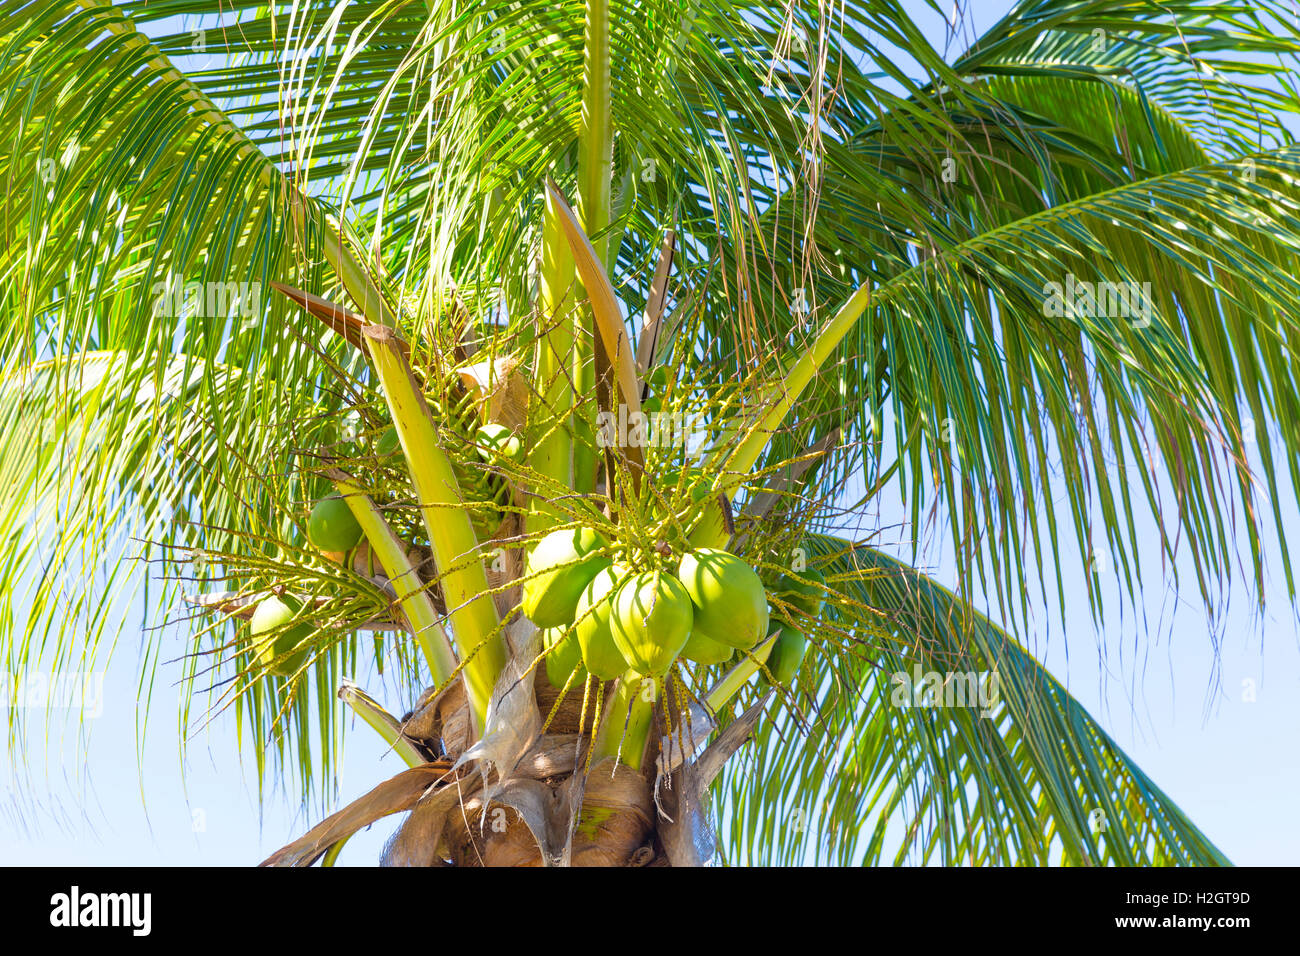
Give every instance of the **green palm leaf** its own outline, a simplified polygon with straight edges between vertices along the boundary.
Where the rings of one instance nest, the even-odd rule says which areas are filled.
[[[930,578],[878,551],[826,535],[807,538],[809,568],[819,568],[848,604],[830,604],[802,678],[771,721],[760,722],[750,757],[727,770],[718,790],[726,798],[720,824],[731,862],[788,865],[812,862],[845,865],[897,862],[979,865],[1228,864],[1227,860],[1052,676],[1015,640]],[[930,705],[926,696],[937,687],[917,677],[932,672],[949,681]]]

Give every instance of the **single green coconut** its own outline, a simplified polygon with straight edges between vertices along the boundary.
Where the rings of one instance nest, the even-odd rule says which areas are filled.
[[[797,674],[807,651],[807,638],[803,631],[788,625],[782,625],[765,664],[777,683],[788,686]]]
[[[611,560],[599,552],[609,547],[608,541],[593,528],[579,527],[549,533],[539,541],[527,558],[521,605],[524,612],[540,629],[573,623],[578,602],[583,591],[599,571],[609,566]]]
[[[390,426],[377,439],[374,446],[374,455],[380,459],[386,459],[400,452],[400,439],[396,426]]]
[[[693,628],[688,640],[680,652],[680,656],[687,660],[704,665],[720,664],[730,660],[736,652],[735,648],[730,645],[714,640]]]
[[[575,670],[582,670],[574,679],[575,685],[585,680],[586,675],[580,648],[575,630],[568,627],[558,627],[541,631],[546,654],[545,660],[547,677],[551,684],[558,689],[563,689],[569,682]]]
[[[489,423],[478,428],[476,434],[476,443],[479,456],[485,461],[489,462],[501,459],[519,460],[522,453],[522,445],[517,435],[506,426],[496,423]]]
[[[331,495],[318,502],[311,511],[308,522],[308,539],[318,550],[328,552],[345,552],[356,546],[362,538],[362,530],[346,501],[339,495]]]
[[[661,477],[657,479],[656,484],[660,494],[670,498],[682,493],[687,494],[694,504],[701,504],[711,496],[712,480],[699,468],[687,468],[684,478],[681,467],[670,467],[663,472]]]
[[[610,624],[615,643],[632,670],[639,674],[652,677],[664,674],[687,642],[692,630],[693,615],[691,598],[679,580],[669,573],[656,570],[639,573],[624,582],[614,594]]]
[[[792,571],[782,575],[774,589],[777,596],[786,603],[811,617],[817,617],[821,612],[825,603],[825,576],[818,571],[811,568],[796,572]]]
[[[257,659],[270,673],[286,677],[296,672],[306,660],[310,649],[307,643],[314,630],[306,623],[292,624],[303,608],[295,598],[269,596],[256,606],[250,622],[250,630]]]
[[[479,429],[477,434],[478,450],[479,456],[486,462],[491,463],[506,459],[516,461],[522,458],[522,447],[519,438],[505,426],[490,424]],[[490,499],[503,508],[510,504],[511,496],[509,484],[502,475],[488,472],[485,476]]]
[[[668,366],[664,365],[657,365],[648,374],[646,378],[646,384],[654,391],[664,391],[668,386],[670,378],[670,370]]]
[[[677,577],[689,595],[694,608],[693,632],[701,634],[716,642],[743,649],[750,649],[767,633],[769,620],[766,595],[761,580],[751,567],[735,555],[721,549],[701,548],[683,555],[679,565]]]
[[[575,609],[575,629],[582,659],[588,671],[602,680],[611,680],[622,676],[628,668],[628,662],[621,653],[613,637],[610,621],[613,608],[612,601],[614,590],[632,574],[628,569],[618,566],[610,566],[598,572],[584,590]]]

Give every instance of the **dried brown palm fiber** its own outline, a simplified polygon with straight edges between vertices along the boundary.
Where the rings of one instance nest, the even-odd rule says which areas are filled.
[[[652,843],[638,848],[632,855],[626,865],[630,867],[644,867],[652,865],[656,858],[656,852]]]
[[[709,786],[729,758],[748,740],[772,693],[770,689],[761,699],[728,725],[717,738],[695,761],[683,764],[666,777],[661,772],[656,780],[654,794],[660,817],[657,834],[670,865],[679,867],[702,866],[716,853],[716,836],[709,806]]]
[[[446,852],[454,866],[540,866],[544,863],[538,843],[521,814],[504,803],[490,802],[485,809],[481,792],[462,802],[447,815],[445,832]]]
[[[462,804],[463,816],[449,819],[449,845],[453,859],[460,865],[505,866],[569,866],[575,815],[575,795],[580,795],[582,776],[573,775],[562,781],[513,778],[495,790],[492,797],[482,792]]]
[[[459,806],[462,790],[447,786],[422,799],[390,839],[381,858],[382,866],[444,866],[453,855],[459,856],[461,865],[480,865],[479,860],[485,857],[499,864],[508,857],[521,865],[541,864],[540,852],[534,862],[512,849],[496,847],[488,854],[483,839],[473,848],[468,822],[459,819],[462,813],[477,820],[480,816],[481,800],[469,800],[464,808]],[[521,779],[500,794],[489,808],[485,826],[511,824],[530,808],[521,795],[524,787],[541,781],[562,782],[585,756],[587,742],[572,735],[543,735],[515,767],[514,776]],[[542,833],[553,853],[562,853],[567,843],[567,833],[560,834],[559,827],[567,828],[572,815],[535,798],[536,811],[528,828]],[[510,832],[504,841],[514,847],[518,844],[518,833]],[[497,809],[508,810],[508,814],[495,815]],[[460,847],[454,855],[449,843]],[[534,839],[531,845],[535,851],[539,841]]]
[[[588,738],[572,734],[542,734],[531,750],[517,763],[513,776],[536,780],[557,780],[565,778],[581,767],[589,742]]]
[[[647,840],[653,827],[654,809],[650,782],[640,773],[607,758],[593,765],[586,780],[582,805],[573,834],[572,866],[625,866]]]
[[[409,809],[432,787],[444,784],[451,778],[451,762],[445,759],[406,770],[382,783],[360,798],[328,817],[301,837],[277,851],[259,865],[308,867],[334,844],[383,817]]]
[[[580,726],[583,708],[584,690],[582,683],[579,679],[570,686],[549,724],[544,729],[549,734],[576,734],[583,730],[590,733],[597,691],[593,683],[585,717],[585,727]],[[534,683],[540,718],[545,723],[561,693],[561,688],[554,687],[546,676],[544,660],[538,664],[534,674]],[[604,699],[608,700],[610,688],[606,685]]]
[[[453,785],[442,787],[422,797],[386,844],[380,858],[380,865],[384,867],[420,867],[448,865],[443,837],[449,815],[455,811],[463,797],[464,789]]]
[[[423,742],[436,743],[440,741],[441,725],[437,717],[437,705],[438,699],[435,687],[429,687],[421,694],[412,708],[402,719],[402,731],[406,737]]]
[[[526,418],[528,399],[528,383],[520,368],[521,361],[518,355],[500,356],[457,369],[462,385],[474,396],[485,421],[498,423],[517,431],[523,427]]]
[[[453,758],[458,758],[472,745],[474,738],[473,725],[470,710],[462,682],[458,680],[449,686],[436,702],[435,711],[438,731],[444,753]]]
[[[519,812],[493,801],[485,815],[480,812],[474,819],[482,819],[485,825],[481,831],[476,827],[473,834],[478,844],[471,851],[475,860],[482,860],[477,865],[489,867],[539,867],[543,865],[543,857],[534,835]]]

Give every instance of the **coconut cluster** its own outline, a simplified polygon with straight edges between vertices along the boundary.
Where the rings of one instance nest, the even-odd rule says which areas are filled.
[[[310,652],[314,628],[304,621],[304,603],[288,595],[271,595],[259,602],[252,615],[249,631],[253,653],[266,672],[287,677],[299,670]],[[336,493],[316,502],[307,520],[307,541],[326,558],[369,576],[379,572],[362,530],[346,501]],[[458,467],[457,477],[466,499],[482,506],[471,510],[471,519],[478,534],[486,536],[498,526],[510,501],[510,489],[502,475],[490,467]],[[523,455],[519,437],[505,425],[490,422],[477,427],[469,426],[463,409],[453,409],[454,415],[442,418],[471,447],[478,462],[484,466],[500,466],[505,461],[519,461]],[[382,466],[400,461],[402,454],[397,427],[391,426],[379,433],[372,446],[373,458]],[[431,411],[441,417],[443,411],[437,400],[430,400]]]
[[[757,572],[741,558],[723,549],[700,548],[684,553],[674,567],[640,568],[612,560],[609,540],[592,528],[580,527],[552,532],[540,540],[528,559],[522,591],[522,611],[543,631],[548,678],[557,688],[590,675],[608,681],[630,673],[649,678],[664,676],[678,658],[702,665],[721,664],[751,649],[772,632],[767,592]],[[790,624],[779,624],[768,667],[777,679],[788,684],[801,664],[806,646],[804,635]]]

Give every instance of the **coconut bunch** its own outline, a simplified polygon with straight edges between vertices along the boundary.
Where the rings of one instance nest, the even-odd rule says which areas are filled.
[[[771,553],[754,562],[727,548],[692,546],[691,533],[706,508],[717,506],[713,473],[679,449],[650,449],[648,462],[635,463],[616,445],[596,450],[608,459],[595,498],[567,506],[569,523],[528,544],[517,609],[541,630],[546,678],[555,689],[582,687],[593,677],[602,682],[625,678],[663,681],[678,663],[695,674],[750,658],[756,660],[764,682],[789,686],[798,672],[828,589],[817,571],[782,568]],[[503,532],[503,521],[517,508],[513,488],[526,487],[542,497],[561,498],[568,488],[550,488],[524,465],[518,420],[481,381],[510,363],[494,353],[489,359],[438,368],[424,364],[415,375],[460,488],[463,505],[485,550]],[[284,552],[285,566],[238,610],[247,623],[246,645],[264,674],[286,677],[298,674],[322,641],[318,598],[306,598],[285,584],[315,555],[379,587],[391,599],[396,596],[345,496],[335,491],[315,500],[305,514],[306,555]],[[381,506],[440,615],[447,612],[416,506],[398,430],[387,418],[383,402],[359,403],[338,413],[331,434],[363,432],[361,437],[316,448],[321,466],[342,465]],[[697,424],[709,444],[726,439],[722,424],[742,416],[753,389],[766,381],[762,376],[727,387],[698,387],[682,381],[669,356],[645,375],[643,411]],[[336,631],[363,623],[340,606],[332,619]],[[399,613],[371,620],[369,626],[405,629]],[[349,415],[361,418],[362,430],[341,423]]]
[[[768,632],[769,614],[765,589],[757,573],[739,557],[722,549],[702,548],[678,556],[614,546],[592,527],[580,527],[547,533],[529,556],[524,579],[522,610],[545,634],[548,676],[557,687],[569,684],[577,667],[579,680],[590,674],[607,681],[630,673],[640,677],[662,678],[678,658],[704,665],[725,663],[738,651],[751,651]]]
[[[618,679],[663,681],[677,664],[698,673],[752,657],[761,646],[758,662],[765,681],[788,686],[797,674],[828,591],[823,577],[812,568],[786,569],[766,555],[760,570],[732,549],[694,546],[691,533],[709,507],[731,508],[729,501],[712,494],[713,476],[676,448],[659,453],[656,448],[643,468],[612,450],[607,474],[613,520],[587,520],[576,510],[572,522],[543,536],[530,550],[523,576],[520,609],[542,632],[547,679],[556,688],[582,687],[592,676],[602,682]],[[677,387],[667,367],[660,366],[646,380],[654,387],[646,404],[671,414],[674,421],[693,420],[709,433],[708,421],[724,421],[737,410],[741,395],[712,395],[703,403],[692,403],[689,391]]]
[[[690,336],[646,351],[646,367],[631,366],[629,344],[608,344],[593,387],[574,393],[572,411],[548,424],[550,382],[527,365],[530,344],[479,325],[477,354],[372,322],[338,319],[342,309],[297,296],[369,359],[371,375],[342,383],[352,399],[326,413],[322,433],[343,433],[345,441],[318,443],[298,482],[311,493],[294,518],[304,540],[276,541],[278,555],[247,582],[238,647],[258,663],[238,684],[263,702],[295,707],[309,670],[319,691],[331,681],[322,661],[351,634],[368,627],[411,635],[394,643],[423,653],[430,681],[417,664],[403,671],[424,688],[400,722],[354,693],[338,694],[414,765],[443,758],[484,771],[525,766],[523,747],[567,740],[573,753],[536,780],[559,781],[571,773],[577,836],[600,845],[613,821],[628,825],[628,854],[657,829],[644,808],[664,775],[690,776],[690,765],[711,731],[734,719],[730,705],[750,699],[746,720],[757,721],[772,684],[788,695],[812,640],[817,640],[825,582],[753,531],[737,536],[732,514],[744,519],[775,470],[726,469],[782,382],[759,365],[735,382],[691,382]],[[635,785],[636,800],[602,804],[588,777],[607,763]],[[433,842],[437,856],[465,861],[494,844],[468,832]],[[558,431],[569,435],[561,469],[549,470],[537,444]],[[615,308],[602,318],[593,297],[598,329],[608,339],[626,335]],[[471,826],[501,791],[484,787],[483,805],[466,816]],[[564,366],[555,373],[562,386],[575,389]],[[525,786],[505,777],[493,787]]]
[[[389,600],[397,596],[346,498],[336,491],[314,500],[300,521],[290,522],[306,534],[293,534],[268,568],[245,568],[242,591],[210,596],[204,603],[219,603],[231,616],[248,621],[240,649],[248,652],[253,667],[262,675],[294,677],[324,643],[321,604],[333,604],[330,631],[345,631],[352,627],[401,630],[406,626],[396,610],[375,618],[373,602],[355,602],[355,595],[340,593],[337,603],[319,593],[323,584],[312,576],[317,557],[378,587]],[[482,362],[466,362],[443,370],[427,365],[416,374],[442,446],[446,448],[462,495],[461,505],[480,540],[487,543],[502,530],[513,503],[509,470],[520,465],[523,447],[514,427],[490,417],[515,418],[497,398],[497,390],[480,384]],[[382,505],[386,523],[392,527],[438,614],[446,612],[429,546],[421,525],[397,428],[386,419],[382,401],[337,411],[317,432],[327,439],[304,455],[323,471],[342,467]],[[241,564],[237,555],[205,555],[207,563]],[[513,363],[493,358],[492,364],[511,372]],[[338,439],[362,431],[353,422],[364,422],[364,435]],[[338,590],[325,581],[325,594]],[[303,479],[320,485],[312,475]]]
[[[656,551],[648,554],[616,546],[591,527],[579,527],[550,532],[530,555],[525,573],[522,610],[543,632],[546,674],[553,686],[563,688],[584,684],[590,675],[604,681],[626,677],[662,679],[677,661],[706,667],[728,663],[752,652],[766,638],[772,638],[764,666],[765,678],[789,686],[808,650],[804,621],[815,621],[824,603],[824,577],[812,569],[780,575],[772,599],[757,572],[739,556],[718,548],[696,548],[677,556]]]

